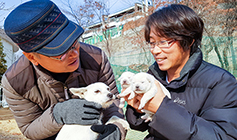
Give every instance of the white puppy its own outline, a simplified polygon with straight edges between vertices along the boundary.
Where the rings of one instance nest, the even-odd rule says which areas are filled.
[[[119,80],[122,87],[122,88],[126,88],[125,89],[129,87],[132,81],[132,79],[135,74],[131,72],[127,71],[128,72],[123,72],[119,78],[118,80]]]
[[[157,88],[155,84],[155,79],[153,75],[143,72],[139,72],[141,73],[137,73],[133,78],[132,83],[132,91],[133,91],[137,94],[142,94],[144,93],[143,97],[141,99],[140,104],[138,108],[138,109],[142,109],[149,100],[154,97],[157,92]],[[164,94],[170,98],[171,98],[169,91],[159,82],[160,86],[164,93]],[[134,96],[133,94],[133,96],[132,99]]]
[[[129,100],[135,97],[135,94],[144,94],[142,98],[141,99],[140,104],[138,108],[139,110],[141,109],[143,110],[141,111],[146,113],[142,117],[143,120],[144,118],[146,122],[151,121],[154,114],[148,110],[142,109],[149,100],[150,100],[154,97],[157,92],[157,88],[155,84],[155,77],[150,74],[144,72],[140,72],[140,73],[135,74],[132,79],[132,84],[121,94],[119,94],[119,97],[123,97],[129,94],[130,94],[128,98]],[[161,88],[165,95],[171,98],[171,96],[168,90],[159,82]]]
[[[118,80],[120,81],[120,83],[122,90],[125,90],[126,89],[131,85],[132,79],[135,74],[131,72],[126,71],[128,72],[123,72],[121,76],[120,76]],[[118,96],[120,99],[120,103],[119,107],[122,108],[123,108],[125,103],[125,99],[121,97],[118,95]]]
[[[95,102],[102,105],[102,108],[106,108],[110,106],[115,98],[115,95],[110,92],[110,89],[106,84],[99,82],[88,85],[87,87],[79,88],[72,88],[68,89],[74,94],[77,95],[81,98],[85,99],[89,101]],[[97,138],[99,134],[95,132],[90,129],[91,125],[64,125],[58,134],[56,140],[94,140]],[[108,122],[106,124],[110,123],[117,122],[121,123],[125,129],[128,129],[129,128],[129,124],[123,119],[119,118],[116,116],[112,116]],[[98,124],[102,124],[101,121],[103,115],[102,113]]]

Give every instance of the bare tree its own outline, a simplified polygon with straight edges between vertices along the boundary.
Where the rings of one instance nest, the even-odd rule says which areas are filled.
[[[236,70],[237,66],[236,67],[236,62],[235,51],[233,45],[233,41],[234,39],[233,34],[236,29],[237,24],[236,19],[237,18],[236,11],[237,9],[235,0],[205,0],[207,1],[199,0],[185,0],[181,3],[187,5],[196,11],[197,14],[204,20],[205,26],[204,32],[207,38],[207,40],[204,39],[203,44],[204,48],[202,48],[203,51],[205,55],[209,55],[207,54],[213,49],[215,52],[222,68],[225,68],[226,70],[230,70],[230,65],[229,61],[228,56],[232,55],[232,61],[234,69]],[[207,56],[205,57],[204,55],[204,58],[208,58]]]
[[[0,10],[1,10],[5,7],[5,3],[4,2],[0,2]]]
[[[231,52],[233,68],[237,75],[237,69],[236,56],[235,49],[233,45],[234,39],[233,33],[237,30],[237,2],[234,0],[223,0],[219,2],[223,8],[224,12],[224,19],[226,20],[223,20],[219,23],[222,25],[223,33],[227,38],[227,47],[224,49],[223,54],[225,56],[224,58],[227,58],[226,53],[227,55],[227,51],[229,51]],[[227,66],[228,62],[227,59],[224,59],[224,61],[226,64]]]
[[[84,0],[84,2],[79,4],[80,3],[73,4],[72,1],[68,0],[66,1],[62,1],[67,8],[68,9],[63,9],[64,13],[65,13],[73,17],[76,22],[85,29],[86,32],[90,31],[94,31],[95,34],[96,32],[96,36],[98,36],[98,32],[103,35],[105,48],[108,53],[109,57],[111,56],[111,46],[110,35],[108,31],[109,28],[106,25],[108,19],[106,18],[109,14],[109,9],[104,0]],[[98,23],[101,23],[101,28],[99,29],[87,29],[92,25],[94,25]],[[82,40],[84,41],[83,37]]]
[[[5,3],[4,2],[0,2],[0,11],[2,11],[4,9],[5,5]],[[1,19],[0,20],[1,23],[4,19],[5,18]],[[1,13],[0,16],[2,16]],[[0,28],[1,28],[1,27],[0,26]]]

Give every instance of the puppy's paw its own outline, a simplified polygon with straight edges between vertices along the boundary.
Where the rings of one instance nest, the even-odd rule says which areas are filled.
[[[119,94],[115,96],[118,98],[122,98],[120,94]]]
[[[128,98],[128,100],[130,100],[134,98],[135,97],[135,93],[132,91]]]
[[[109,124],[116,122],[121,124],[124,128],[125,129],[127,130],[130,129],[128,122],[125,120],[116,116],[112,116],[106,123],[106,125]]]
[[[146,114],[140,117],[146,121],[144,122],[146,122],[152,121],[152,117],[150,117],[150,116]]]
[[[124,98],[120,98],[120,101],[119,108],[123,108],[125,104],[125,99]]]
[[[138,110],[141,110],[145,105],[146,104],[141,102],[138,108]]]
[[[145,122],[153,121],[152,120],[153,115],[155,114],[150,111],[143,109],[140,111],[145,113],[146,114],[140,117],[145,120]]]

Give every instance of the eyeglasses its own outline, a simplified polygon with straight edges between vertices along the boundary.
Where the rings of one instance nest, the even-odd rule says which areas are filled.
[[[165,40],[157,42],[147,42],[149,45],[149,49],[153,50],[156,46],[160,48],[161,49],[167,49],[171,46],[174,41],[175,41],[177,40],[173,39],[169,41],[167,41]]]
[[[53,56],[49,57],[49,58],[57,60],[64,61],[66,59],[67,55],[73,51],[78,49],[80,46],[81,45],[76,45],[76,41],[74,45],[73,43],[73,46],[67,50],[64,54],[62,54],[60,58],[57,58],[57,56],[55,57],[51,57]]]

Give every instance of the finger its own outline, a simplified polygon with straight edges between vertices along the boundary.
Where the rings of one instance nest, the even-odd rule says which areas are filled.
[[[81,119],[83,120],[82,125],[87,125],[98,124],[98,120],[97,119],[91,120],[85,119]]]
[[[127,101],[127,103],[131,106],[135,108],[139,103],[140,105],[140,101],[135,98],[132,99]]]
[[[123,97],[125,100],[125,101],[129,101],[128,98],[130,95],[129,93],[128,95],[127,95]]]
[[[140,101],[144,94],[137,94],[135,97],[136,99]]]
[[[100,115],[88,113],[84,113],[82,116],[82,119],[93,120],[98,120],[100,116]]]
[[[135,101],[133,106],[137,111],[140,104],[140,101],[137,100],[136,103]]]
[[[94,109],[96,108],[85,107],[84,109],[84,113],[91,114],[95,114],[99,115],[100,114],[100,110]]]
[[[96,103],[87,101],[84,105],[84,107],[88,107],[97,109],[98,110],[99,110],[103,107],[101,105]]]
[[[118,98],[121,98],[120,94],[119,94],[115,96]]]

